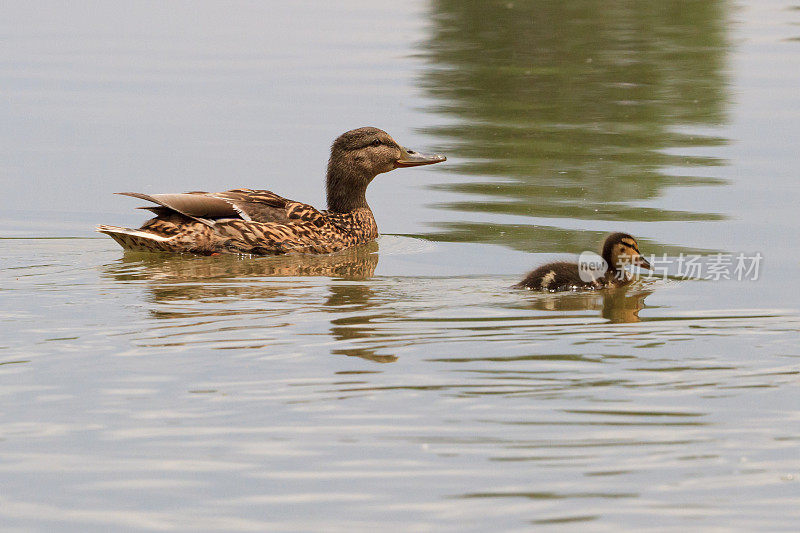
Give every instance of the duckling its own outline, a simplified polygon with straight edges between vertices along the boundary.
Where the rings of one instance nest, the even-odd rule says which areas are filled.
[[[181,252],[208,254],[229,252],[243,254],[330,253],[372,241],[378,237],[378,228],[365,196],[368,185],[378,175],[398,168],[434,164],[447,160],[443,155],[418,153],[401,146],[385,131],[372,127],[363,127],[343,133],[333,143],[327,169],[327,210],[320,211],[310,205],[287,199],[267,190],[237,189],[217,193],[201,192],[150,195],[130,192],[118,193],[152,202],[156,206],[142,207],[155,213],[156,217],[147,221],[140,229],[135,229],[99,224],[96,231],[109,235],[127,250]]]
[[[553,292],[584,289],[593,290],[623,286],[629,284],[633,278],[625,269],[625,265],[634,265],[650,270],[651,266],[640,253],[637,242],[631,235],[624,233],[613,233],[606,238],[602,250],[601,256],[605,264],[600,266],[600,270],[582,271],[577,263],[563,262],[555,262],[543,265],[532,271],[518,284],[513,288],[525,288],[533,290],[541,290]]]

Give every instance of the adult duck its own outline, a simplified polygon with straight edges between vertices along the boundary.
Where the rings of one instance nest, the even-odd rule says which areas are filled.
[[[513,287],[553,292],[572,290],[593,290],[617,287],[629,284],[633,278],[624,267],[633,265],[650,270],[651,266],[641,254],[636,241],[631,235],[624,233],[613,233],[606,238],[601,253],[603,264],[595,265],[588,263],[555,262],[543,265],[530,272],[523,280]]]
[[[333,143],[327,170],[327,210],[321,211],[307,204],[287,199],[267,190],[237,189],[217,193],[199,192],[164,194],[118,193],[151,202],[157,205],[141,208],[153,211],[157,215],[138,229],[101,225],[95,229],[112,237],[127,250],[181,252],[208,254],[224,252],[246,254],[329,253],[372,241],[378,236],[377,224],[365,196],[368,185],[378,175],[398,168],[435,164],[446,160],[445,156],[422,154],[402,147],[385,131],[372,127],[363,127],[343,133]]]

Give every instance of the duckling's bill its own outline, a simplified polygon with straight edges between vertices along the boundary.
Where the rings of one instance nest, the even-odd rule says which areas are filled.
[[[446,157],[444,155],[436,154],[425,154],[417,152],[401,147],[401,157],[395,163],[395,167],[410,167],[434,164],[446,161]]]

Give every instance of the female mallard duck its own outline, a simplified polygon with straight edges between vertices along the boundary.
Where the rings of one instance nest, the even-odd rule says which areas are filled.
[[[443,155],[426,155],[403,148],[384,131],[370,126],[342,133],[333,143],[327,171],[327,211],[320,211],[309,205],[287,199],[265,190],[237,189],[219,193],[197,192],[178,194],[161,194],[119,193],[152,202],[158,205],[144,208],[157,214],[139,229],[99,225],[97,231],[108,234],[127,250],[209,253],[225,252],[253,254],[330,253],[374,240],[378,235],[376,223],[365,196],[367,186],[378,175],[398,168],[433,164],[447,160]]]
[[[544,290],[552,292],[583,289],[593,290],[623,286],[631,282],[633,277],[624,269],[626,265],[633,265],[650,270],[651,266],[640,253],[637,242],[631,235],[623,233],[613,233],[607,237],[604,243],[601,256],[606,264],[593,268],[588,265],[566,262],[554,262],[539,267],[528,274],[515,288],[525,288],[535,290]]]

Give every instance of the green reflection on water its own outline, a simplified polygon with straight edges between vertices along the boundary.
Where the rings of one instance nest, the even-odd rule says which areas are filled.
[[[429,64],[420,82],[436,102],[432,110],[455,120],[424,131],[440,137],[449,154],[463,161],[446,170],[475,179],[436,185],[438,189],[473,195],[476,199],[446,203],[447,209],[505,215],[609,221],[684,221],[721,220],[720,213],[683,211],[636,204],[662,196],[669,187],[720,184],[724,180],[692,174],[691,168],[724,165],[721,159],[693,154],[728,141],[708,132],[726,121],[725,34],[726,1],[611,2],[596,0],[561,2],[501,2],[438,0],[433,2],[431,37],[421,45]],[[598,233],[544,226],[462,222],[439,224],[440,232],[426,237],[441,240],[497,243],[524,250],[573,252],[596,247]],[[669,175],[669,167],[680,169],[680,175]]]

